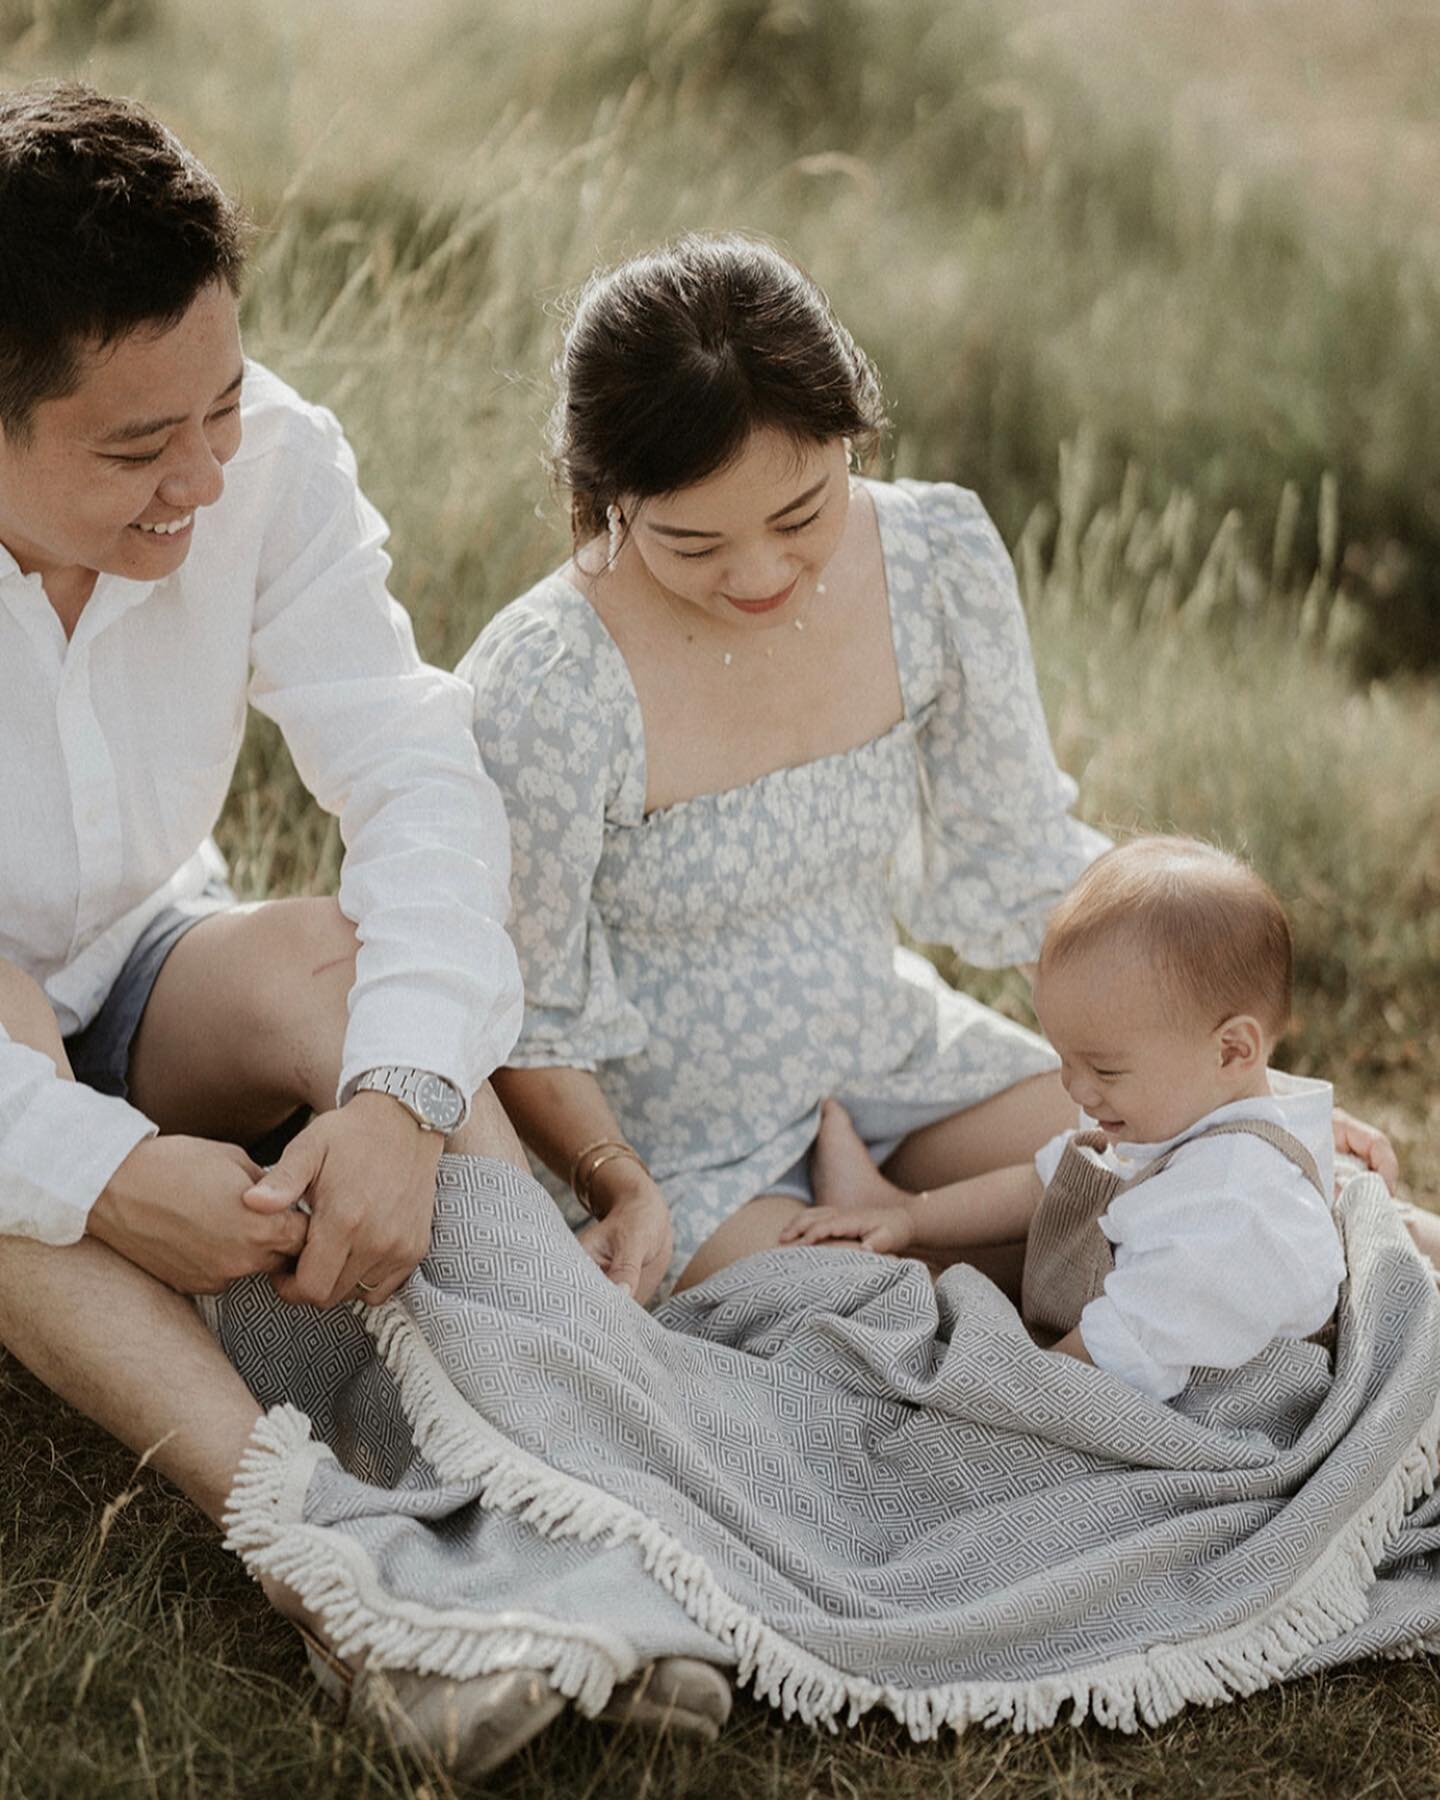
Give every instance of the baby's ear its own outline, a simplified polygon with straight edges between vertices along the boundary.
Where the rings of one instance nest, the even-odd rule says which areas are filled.
[[[1217,1031],[1221,1067],[1235,1073],[1247,1073],[1265,1066],[1268,1055],[1268,1042],[1265,1032],[1257,1019],[1251,1015],[1237,1015],[1224,1021]]]

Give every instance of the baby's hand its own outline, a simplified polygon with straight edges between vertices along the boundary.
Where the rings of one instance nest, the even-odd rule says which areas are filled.
[[[900,1252],[907,1248],[913,1238],[913,1224],[905,1206],[872,1206],[856,1208],[822,1207],[812,1208],[785,1227],[780,1236],[781,1244],[816,1244],[829,1241],[856,1241],[865,1249],[884,1254]]]

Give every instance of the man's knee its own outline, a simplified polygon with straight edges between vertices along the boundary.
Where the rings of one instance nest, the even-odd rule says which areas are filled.
[[[277,903],[272,921],[276,934],[276,966],[307,981],[328,980],[347,990],[353,982],[359,942],[354,924],[343,915],[334,899],[321,897]]]
[[[41,1051],[57,1062],[57,1066],[68,1072],[59,1026],[49,1002],[40,986],[14,964],[0,957],[0,1026],[11,1040]]]
[[[255,921],[263,927],[264,942],[255,946],[254,968],[265,970],[254,999],[265,1015],[258,1023],[258,1038],[273,1045],[272,1070],[289,1070],[288,1084],[296,1101],[315,1107],[331,1106],[338,1077],[359,941],[354,927],[331,898],[310,898],[272,903]]]
[[[245,917],[243,937],[231,941],[230,954],[243,968],[256,1028],[289,1031],[344,1002],[354,981],[358,940],[355,929],[331,898],[307,898],[269,902]]]

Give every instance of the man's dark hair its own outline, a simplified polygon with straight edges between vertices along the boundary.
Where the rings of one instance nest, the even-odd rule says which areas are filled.
[[[557,369],[560,393],[551,429],[551,466],[570,491],[573,529],[578,543],[606,529],[606,508],[623,494],[643,498],[680,491],[730,464],[756,428],[776,428],[799,442],[826,442],[847,436],[862,458],[884,428],[884,408],[875,371],[831,311],[826,296],[802,269],[764,242],[737,234],[696,234],[593,277],[581,293]]]
[[[39,403],[73,392],[81,378],[83,354],[141,328],[164,331],[179,321],[202,289],[220,280],[237,293],[244,259],[244,217],[201,164],[153,117],[132,101],[104,96],[78,84],[49,82],[0,93],[0,431],[23,443]]]

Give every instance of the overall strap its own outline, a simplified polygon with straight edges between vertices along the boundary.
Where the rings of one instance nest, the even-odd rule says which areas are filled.
[[[1314,1156],[1301,1140],[1284,1128],[1262,1120],[1237,1120],[1217,1123],[1175,1145],[1127,1181],[1120,1183],[1118,1192],[1125,1193],[1163,1172],[1178,1152],[1191,1144],[1212,1136],[1241,1135],[1257,1137],[1285,1156],[1311,1184],[1324,1202],[1329,1204]]]
[[[1107,1141],[1102,1133],[1076,1133],[1071,1136],[1030,1222],[1022,1276],[1021,1314],[1038,1343],[1051,1344],[1074,1328],[1084,1307],[1101,1292],[1113,1265],[1113,1251],[1098,1224],[1119,1187],[1119,1176],[1083,1153],[1087,1150],[1103,1150]]]

